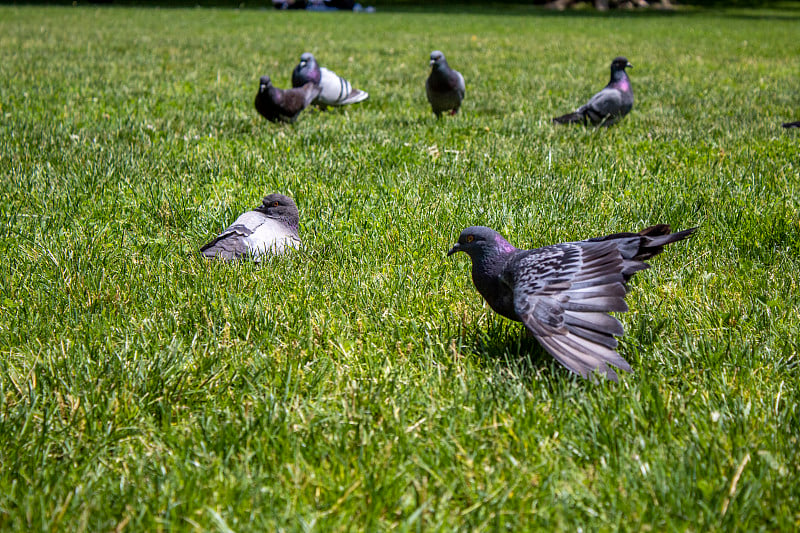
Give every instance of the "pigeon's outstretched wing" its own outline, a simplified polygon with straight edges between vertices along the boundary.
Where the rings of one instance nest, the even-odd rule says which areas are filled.
[[[218,237],[201,248],[201,253],[208,258],[215,258],[223,260],[232,260],[252,256],[256,262],[260,261],[261,256],[267,254],[281,255],[289,249],[298,249],[300,242],[297,233],[283,222],[257,211],[248,211],[238,217],[234,223],[223,231]]]
[[[515,311],[522,321],[550,354],[569,370],[587,378],[595,369],[614,381],[618,378],[609,365],[628,371],[632,368],[615,350],[617,343],[615,336],[623,335],[623,328],[619,321],[607,313],[614,311],[623,312],[629,310],[624,299],[626,292],[622,272],[623,258],[614,242],[592,244],[574,243],[560,244],[534,250],[520,256],[508,266],[504,278],[513,289]]]
[[[609,365],[631,372],[631,367],[616,351],[617,341],[615,337],[623,335],[623,328],[619,321],[607,313],[628,311],[628,307],[624,299],[627,290],[626,283],[635,272],[649,268],[645,260],[660,253],[665,245],[689,237],[696,228],[670,234],[669,225],[656,225],[637,233],[621,233],[579,242],[558,244],[520,253],[505,267],[502,280],[513,289],[515,311],[521,320],[551,355],[568,369],[584,377],[598,371],[610,379],[617,381],[617,374]]]

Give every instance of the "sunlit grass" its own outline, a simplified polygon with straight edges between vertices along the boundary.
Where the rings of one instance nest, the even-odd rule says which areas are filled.
[[[1,7],[0,12],[0,192],[0,530],[410,530],[791,530],[800,525],[798,374],[800,243],[797,131],[783,131],[779,123],[798,119],[800,55],[796,18],[718,13],[589,15],[387,12],[366,15],[236,10]],[[467,257],[444,257],[463,226],[491,225],[521,248],[645,227],[657,223],[701,227],[694,239],[671,246],[633,281],[620,352],[635,368],[617,384],[585,382],[561,368],[515,325],[491,313],[471,284]],[[292,195],[300,206],[303,251],[262,264],[208,264],[193,252],[273,190]],[[306,111],[295,125],[272,125],[256,115],[252,102],[261,73],[285,88],[303,50],[371,95],[367,102],[344,109]],[[607,82],[610,59],[622,53],[633,63],[634,111],[617,126],[603,131],[551,126],[550,117],[572,110]],[[435,120],[425,99],[428,54],[440,48],[467,80],[467,94],[461,115]]]

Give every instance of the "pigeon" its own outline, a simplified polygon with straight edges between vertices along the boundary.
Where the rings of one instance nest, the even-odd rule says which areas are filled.
[[[276,88],[271,84],[270,77],[265,75],[260,78],[259,90],[255,98],[255,106],[257,111],[267,119],[273,122],[281,121],[294,122],[301,111],[307,107],[320,92],[319,88],[312,83],[308,83],[299,88],[284,90]]]
[[[299,223],[299,213],[295,202],[285,195],[273,193],[263,198],[262,205],[239,216],[232,225],[225,229],[220,235],[200,249],[201,254],[208,258],[228,261],[250,256],[257,262],[266,254],[280,255],[291,249],[296,249],[301,245],[298,233]]]
[[[451,115],[457,114],[465,95],[465,82],[461,73],[450,68],[443,53],[439,51],[433,51],[430,55],[431,72],[426,81],[426,93],[434,114],[439,118],[443,112],[449,111]]]
[[[320,67],[312,54],[307,52],[301,55],[300,62],[292,72],[292,87],[300,87],[310,82],[314,83],[321,90],[312,103],[322,107],[329,106],[339,106],[357,103],[367,99],[369,95],[364,91],[352,87],[350,82],[324,67]]]
[[[795,121],[797,122],[790,122],[781,124],[783,128],[788,128],[786,129],[793,128],[800,128],[800,121]]]
[[[609,126],[615,123],[632,109],[634,99],[630,81],[625,71],[626,68],[633,68],[625,57],[616,57],[611,64],[611,76],[608,85],[602,90],[596,94],[584,105],[575,111],[552,119],[553,123],[579,123],[596,125]]]
[[[491,228],[480,226],[470,227],[463,230],[448,256],[460,251],[468,254],[472,260],[472,277],[475,287],[494,311],[511,320],[522,322],[548,352],[567,369],[586,378],[596,371],[617,382],[617,374],[609,365],[630,372],[632,367],[616,352],[617,336],[623,335],[623,326],[608,312],[624,312],[628,310],[625,300],[628,280],[638,271],[650,268],[645,260],[661,253],[665,245],[690,237],[697,228],[671,233],[669,225],[662,224],[649,227],[637,233],[619,233],[577,242],[562,243],[531,250],[517,249]]]

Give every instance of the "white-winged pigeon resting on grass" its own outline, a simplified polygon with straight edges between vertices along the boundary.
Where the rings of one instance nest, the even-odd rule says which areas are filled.
[[[200,251],[205,257],[226,260],[252,257],[257,263],[265,253],[279,255],[291,249],[296,249],[301,245],[298,232],[299,224],[299,213],[295,202],[285,195],[273,193],[265,197],[260,206],[239,216],[236,221],[211,242],[202,247]]]
[[[553,119],[553,123],[576,123],[609,126],[615,123],[632,109],[634,98],[630,81],[624,68],[633,68],[625,57],[616,57],[611,64],[611,77],[607,86],[595,95],[584,105],[575,111]]]
[[[472,277],[475,287],[494,311],[511,320],[523,322],[545,349],[566,368],[584,377],[597,371],[616,382],[618,376],[610,365],[631,372],[631,366],[616,352],[617,338],[624,333],[621,323],[607,313],[628,311],[625,299],[627,282],[633,274],[650,266],[644,261],[662,252],[663,246],[690,237],[696,228],[670,233],[669,225],[656,225],[635,233],[620,233],[578,242],[562,243],[531,250],[516,249],[494,230],[482,226],[470,227],[463,230],[448,256],[460,251],[467,253],[472,259]]]
[[[465,84],[463,76],[457,71],[450,68],[444,55],[441,51],[433,51],[430,55],[431,72],[426,81],[426,93],[434,114],[440,119],[442,113],[447,112],[451,114],[457,114],[465,95]]]

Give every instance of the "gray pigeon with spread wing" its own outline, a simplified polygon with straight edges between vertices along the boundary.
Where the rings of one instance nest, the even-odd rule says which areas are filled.
[[[307,83],[303,87],[284,90],[276,88],[272,85],[270,77],[265,75],[260,78],[259,90],[255,98],[255,106],[257,111],[267,119],[273,122],[281,121],[294,122],[301,111],[307,107],[320,92],[320,88],[312,83]]]
[[[313,103],[320,106],[339,106],[357,103],[367,99],[369,95],[364,91],[353,88],[349,81],[339,76],[335,73],[319,65],[311,53],[306,52],[301,55],[300,63],[294,69],[292,75],[292,87],[299,87],[311,82],[320,88],[320,92],[315,98]]]
[[[444,55],[441,51],[433,51],[430,55],[431,72],[426,81],[426,93],[434,114],[440,119],[442,112],[448,112],[452,115],[457,114],[465,95],[465,82],[461,73],[450,68]]]
[[[262,200],[262,205],[241,215],[215,239],[201,248],[200,252],[206,257],[224,260],[232,260],[250,256],[258,263],[264,254],[280,255],[291,249],[296,249],[301,245],[298,232],[299,224],[299,213],[295,202],[285,195],[273,193],[267,196]]]
[[[584,105],[575,111],[553,119],[553,123],[576,123],[609,126],[615,123],[632,110],[634,99],[631,84],[625,69],[633,67],[625,57],[616,57],[611,64],[611,77],[607,86],[595,95]]]
[[[584,377],[597,371],[616,382],[617,374],[609,365],[628,371],[632,368],[616,351],[617,341],[615,337],[623,335],[623,326],[608,312],[626,312],[628,308],[624,300],[627,290],[627,282],[636,272],[649,268],[646,260],[660,253],[665,245],[690,237],[697,228],[671,233],[669,225],[655,225],[636,233],[620,233],[578,242],[562,243],[531,250],[516,249],[494,230],[480,225],[463,230],[448,256],[460,251],[467,253],[472,259],[472,277],[475,287],[494,311],[511,320],[523,322],[547,351],[567,369]]]

